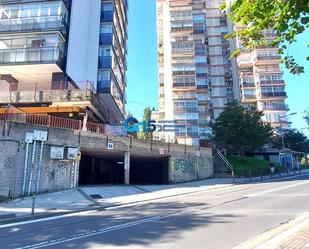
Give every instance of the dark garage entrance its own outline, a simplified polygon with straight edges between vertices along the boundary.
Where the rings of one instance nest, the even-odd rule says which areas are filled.
[[[112,184],[124,184],[124,155],[114,154],[116,155],[105,155],[101,157],[96,156],[96,157],[89,155],[83,155],[80,162],[79,173],[79,185],[89,185]]]
[[[131,155],[130,166],[130,183],[135,184],[168,184],[168,165],[169,157],[137,157]]]

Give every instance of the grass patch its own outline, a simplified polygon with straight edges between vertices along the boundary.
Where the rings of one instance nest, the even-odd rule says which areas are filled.
[[[8,200],[8,198],[3,196],[0,196],[0,202],[7,200]]]
[[[236,177],[249,177],[260,176],[261,174],[266,175],[270,175],[269,161],[258,159],[252,157],[238,156],[234,155],[230,155],[228,156],[227,157],[228,161],[233,165],[234,172]],[[284,167],[280,166],[281,165],[276,165],[275,169],[275,173],[283,172],[285,171]]]

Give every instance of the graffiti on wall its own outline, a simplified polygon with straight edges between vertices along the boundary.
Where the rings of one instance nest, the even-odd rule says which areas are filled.
[[[173,165],[173,168],[175,172],[180,173],[194,173],[195,171],[195,162],[196,162],[195,158],[189,158],[185,159],[175,159],[172,161]]]

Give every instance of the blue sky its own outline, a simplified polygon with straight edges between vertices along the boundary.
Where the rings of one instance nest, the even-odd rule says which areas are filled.
[[[143,109],[148,106],[158,108],[158,93],[157,70],[157,48],[156,25],[156,15],[155,0],[129,0],[129,22],[128,31],[129,35],[128,46],[128,67],[127,76],[128,80],[127,97],[128,102],[126,108],[138,119],[142,118]],[[288,71],[284,69],[284,77],[287,84],[287,88],[288,98],[287,103],[291,109],[289,113],[296,112],[298,113],[291,117],[292,126],[299,129],[308,127],[303,119],[305,109],[309,108],[309,62],[305,60],[309,53],[309,49],[306,44],[309,36],[309,30],[299,37],[297,43],[289,47],[289,53],[295,57],[305,68],[306,73],[299,76],[291,75]],[[304,131],[309,137],[309,129]]]

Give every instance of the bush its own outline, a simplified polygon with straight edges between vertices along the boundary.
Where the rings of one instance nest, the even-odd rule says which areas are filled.
[[[236,177],[241,177],[260,176],[261,174],[265,175],[269,175],[270,173],[269,165],[268,161],[254,158],[252,157],[238,156],[234,155],[231,155],[227,156],[228,161],[233,165],[234,173]]]

